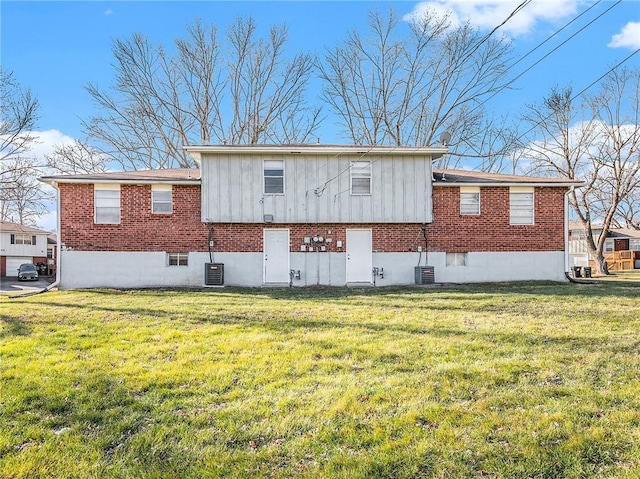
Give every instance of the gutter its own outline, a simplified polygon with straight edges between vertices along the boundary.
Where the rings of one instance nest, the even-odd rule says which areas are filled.
[[[573,192],[575,188],[574,186],[571,186],[569,190],[564,194],[564,237],[565,243],[564,266],[565,276],[569,279],[569,194]]]
[[[576,187],[576,182],[563,182],[565,181],[549,182],[541,181],[535,182],[499,181],[488,181],[458,182],[454,180],[445,182],[441,180],[438,180],[432,183],[434,187],[463,187],[467,186],[480,187],[509,187],[513,186],[522,187],[569,187],[572,189]]]
[[[52,181],[51,185],[57,190],[57,222],[56,255],[56,280],[41,291],[42,292],[47,292],[54,288],[58,286],[60,282],[61,264],[61,214],[60,216],[61,208],[60,191],[56,183],[58,182]]]

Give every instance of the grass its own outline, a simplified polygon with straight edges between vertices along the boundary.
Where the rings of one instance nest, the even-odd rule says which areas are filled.
[[[529,283],[432,288],[215,290],[199,291],[126,291],[104,290],[55,292],[29,297],[0,300],[0,477],[8,478],[532,478],[640,478],[640,284],[621,280],[588,285]]]

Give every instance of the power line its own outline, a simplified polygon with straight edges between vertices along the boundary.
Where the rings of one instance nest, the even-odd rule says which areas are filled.
[[[575,17],[532,49],[515,62],[508,67],[512,68],[530,55],[557,35],[573,23],[592,9],[599,4],[603,0],[599,0]]]
[[[550,51],[518,75],[509,81],[506,85],[499,89],[490,96],[477,105],[470,113],[472,113],[483,106],[490,100],[505,89],[511,84],[517,80],[556,51],[607,13],[623,1],[619,0],[597,16]],[[514,66],[521,61],[527,56],[549,40],[554,36],[565,28],[570,24],[592,8],[593,6],[572,20],[529,52],[519,60],[510,66],[510,68]]]
[[[504,20],[481,39],[479,41],[467,55],[462,59],[460,63],[463,63],[477,51],[481,45],[485,43],[497,30],[503,26],[533,0],[525,0],[520,4],[509,14],[505,20]]]
[[[605,73],[591,83],[576,94],[570,98],[569,102],[572,102],[608,75],[618,68],[635,55],[640,52],[640,48],[638,48],[624,59],[611,68]],[[523,137],[527,135],[542,123],[551,117],[554,113],[550,113],[550,114],[538,122],[528,130],[521,135]]]
[[[482,38],[478,42],[466,56],[461,61],[462,64],[477,51],[497,30],[503,26],[533,0],[525,0],[517,6],[503,21]],[[306,192],[313,191],[316,196],[321,196],[324,192],[329,184],[350,169],[350,165],[334,176],[315,188]],[[361,155],[358,159],[359,160],[371,151],[376,146],[372,145],[369,150]],[[375,159],[372,163],[374,163],[379,160]],[[336,194],[341,194],[342,192]]]

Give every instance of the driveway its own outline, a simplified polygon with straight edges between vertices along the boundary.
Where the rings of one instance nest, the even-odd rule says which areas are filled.
[[[0,294],[12,294],[28,293],[38,291],[40,291],[45,288],[50,284],[55,281],[55,277],[41,277],[36,281],[18,281],[18,277],[4,277],[0,278]]]

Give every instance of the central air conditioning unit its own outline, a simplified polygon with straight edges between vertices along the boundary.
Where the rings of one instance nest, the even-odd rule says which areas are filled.
[[[205,286],[224,286],[224,263],[205,263]]]
[[[414,268],[415,278],[415,284],[419,285],[428,284],[433,284],[435,281],[435,274],[433,266],[417,266]]]

